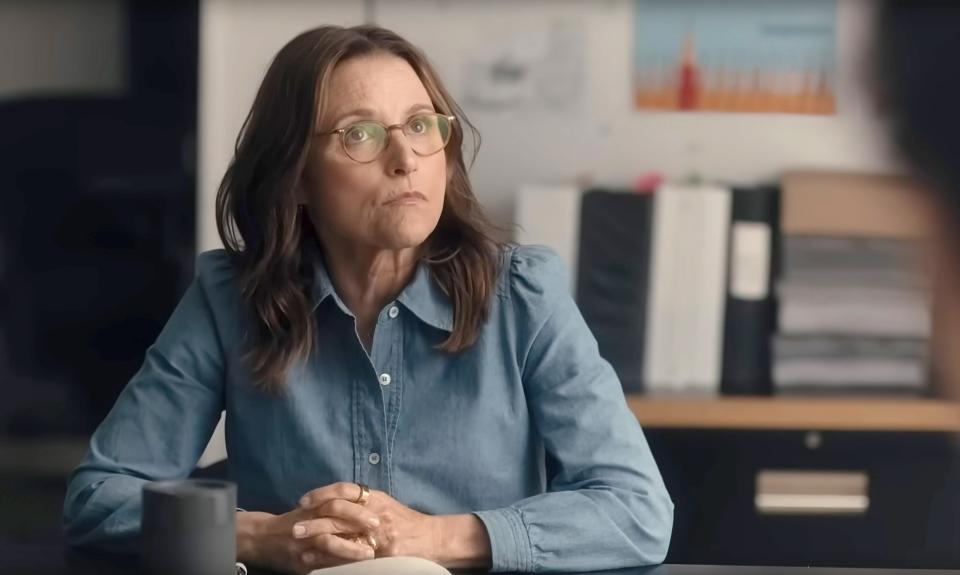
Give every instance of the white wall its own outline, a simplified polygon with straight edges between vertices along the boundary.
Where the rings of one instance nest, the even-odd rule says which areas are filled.
[[[0,73],[0,99],[49,94],[120,94],[126,88],[125,8],[121,0],[89,0],[83,3],[72,0],[21,0],[0,2]]]
[[[485,137],[473,178],[479,196],[497,220],[507,223],[512,217],[512,196],[520,181],[567,181],[583,175],[602,181],[629,183],[646,170],[659,170],[669,177],[682,177],[694,171],[706,177],[748,183],[774,177],[786,167],[807,166],[872,170],[890,170],[891,161],[883,143],[883,127],[873,114],[863,90],[862,63],[871,15],[871,0],[840,0],[838,8],[838,90],[840,114],[831,117],[749,114],[639,112],[632,109],[631,76],[633,1],[541,0],[471,2],[442,0],[406,0],[378,3],[376,21],[404,35],[430,55],[450,83],[456,97],[464,97],[461,59],[486,41],[504,41],[551,20],[582,23],[586,39],[586,104],[569,112],[526,110],[515,112],[466,108],[466,112]]]
[[[513,220],[513,194],[521,182],[555,182],[590,176],[601,182],[627,183],[646,170],[658,170],[670,177],[682,177],[695,170],[706,177],[746,183],[772,178],[788,167],[815,167],[885,171],[896,169],[885,144],[884,126],[875,116],[864,90],[862,67],[871,13],[872,0],[838,0],[838,92],[840,113],[827,117],[762,114],[688,114],[634,111],[630,100],[633,0],[377,0],[371,15],[376,23],[396,30],[426,51],[484,139],[472,177],[478,196],[496,221],[505,225]],[[363,22],[363,3],[344,0],[280,0],[273,2],[206,0],[202,3],[201,28],[200,178],[199,243],[201,250],[219,246],[213,219],[213,200],[237,133],[270,58],[295,32],[324,23],[351,24]],[[486,109],[468,104],[463,60],[492,44],[510,42],[548,21],[571,22],[583,29],[585,70],[584,95],[571,109],[558,111],[533,107],[516,111]]]

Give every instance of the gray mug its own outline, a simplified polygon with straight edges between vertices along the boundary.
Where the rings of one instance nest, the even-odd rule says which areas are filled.
[[[230,481],[191,479],[150,482],[143,487],[141,525],[141,558],[147,572],[157,575],[234,575],[236,568],[236,542],[235,525],[236,503],[236,484]]]

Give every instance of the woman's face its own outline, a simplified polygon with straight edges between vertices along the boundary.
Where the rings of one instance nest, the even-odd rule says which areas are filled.
[[[318,135],[313,138],[301,184],[301,201],[305,203],[321,238],[336,239],[377,249],[396,250],[418,246],[425,241],[437,225],[442,210],[446,183],[446,159],[443,150],[428,156],[415,154],[403,130],[393,129],[388,131],[386,147],[376,159],[368,163],[359,163],[345,154],[339,134]],[[359,121],[374,120],[388,126],[403,124],[418,113],[434,111],[429,95],[413,68],[403,59],[392,55],[378,54],[345,60],[336,66],[329,81],[327,106],[315,129],[319,133],[347,127]]]

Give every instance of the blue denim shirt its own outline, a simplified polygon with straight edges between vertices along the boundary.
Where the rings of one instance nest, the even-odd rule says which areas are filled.
[[[241,357],[250,316],[243,304],[236,275],[224,251],[205,252],[197,260],[197,276],[136,373],[92,437],[88,456],[70,476],[64,511],[65,531],[70,544],[128,551],[138,534],[142,486],[150,480],[186,477],[193,469],[222,413],[226,409],[226,440],[232,479],[238,483],[238,506],[277,514],[291,510],[306,491],[338,481],[362,482],[428,514],[475,513],[484,524],[491,539],[493,571],[569,571],[614,568],[662,562],[672,531],[673,506],[636,418],[628,408],[615,371],[599,356],[597,345],[571,297],[558,256],[545,248],[511,246],[505,250],[491,311],[474,346],[453,356],[436,348],[453,328],[452,304],[423,263],[398,298],[381,309],[369,355],[357,336],[353,315],[339,297],[318,257],[310,289],[319,336],[312,355],[287,373],[288,394],[275,398],[255,389]]]

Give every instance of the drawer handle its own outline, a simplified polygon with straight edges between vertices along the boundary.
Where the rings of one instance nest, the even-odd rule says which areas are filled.
[[[868,494],[869,478],[867,472],[855,471],[761,470],[756,477],[755,508],[758,513],[766,515],[861,515],[867,512],[870,503]]]

